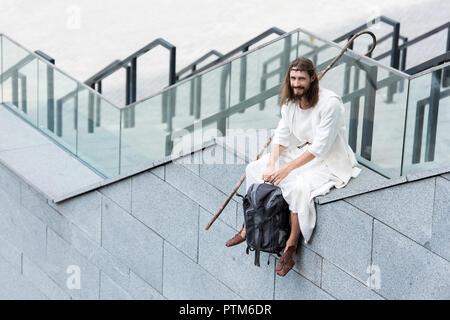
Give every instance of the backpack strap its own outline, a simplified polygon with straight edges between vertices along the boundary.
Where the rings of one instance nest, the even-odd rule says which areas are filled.
[[[254,264],[259,267],[260,265],[260,251],[261,250],[257,249],[255,251],[255,259]]]
[[[237,192],[236,191],[235,195],[242,198],[243,200],[244,196],[243,195]]]
[[[259,267],[260,265],[260,248],[262,247],[263,235],[263,230],[262,226],[260,226],[259,231],[259,233],[257,241],[257,248],[255,248],[255,259],[254,264]]]

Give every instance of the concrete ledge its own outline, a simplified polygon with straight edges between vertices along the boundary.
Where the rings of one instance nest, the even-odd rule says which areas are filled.
[[[110,185],[125,179],[136,175],[144,172],[148,170],[155,169],[165,164],[173,161],[187,155],[203,149],[210,146],[215,144],[215,139],[210,140],[194,146],[189,152],[174,154],[168,156],[156,161],[152,161],[145,165],[128,172],[124,174],[95,183],[66,194],[61,196],[50,199],[49,200],[55,203],[58,203],[71,198],[78,196],[96,189]]]
[[[22,180],[49,200],[79,188],[84,185],[89,185],[104,179],[82,162],[67,150],[45,135],[7,107],[0,103],[0,164],[13,174],[16,180]]]

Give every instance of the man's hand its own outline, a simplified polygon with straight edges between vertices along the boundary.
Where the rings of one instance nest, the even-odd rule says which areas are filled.
[[[272,164],[268,163],[266,166],[266,168],[263,173],[262,176],[263,181],[268,181],[270,178],[275,172],[275,166]]]
[[[277,170],[272,174],[270,176],[268,182],[273,184],[277,185],[293,170],[289,164],[286,164]]]

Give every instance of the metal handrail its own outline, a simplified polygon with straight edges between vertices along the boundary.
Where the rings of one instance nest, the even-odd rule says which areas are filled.
[[[43,58],[48,61],[52,64],[55,65],[55,59],[51,57],[45,53],[40,50],[37,50],[34,52]]]
[[[202,62],[211,56],[214,55],[220,58],[224,56],[225,55],[221,53],[216,50],[211,50],[211,51],[207,53],[190,64],[176,73],[176,79],[179,80],[179,77],[184,73],[190,70],[195,71],[196,71],[196,65]]]
[[[228,63],[241,58],[265,47],[270,45],[274,42],[279,41],[280,39],[299,32],[303,33],[316,39],[324,43],[323,50],[329,45],[338,49],[343,49],[340,45],[332,41],[325,39],[320,36],[302,28],[297,28],[280,36],[279,38],[273,39],[254,48],[239,54],[227,60],[222,61],[214,65],[197,70],[198,74],[195,76],[199,76],[221,67]],[[349,49],[346,53],[364,61],[369,62],[394,74],[398,74],[408,80],[409,75],[399,70],[383,64],[373,58],[361,55],[354,51]],[[189,78],[183,78],[174,85],[172,86],[166,87],[155,93],[147,97],[145,97],[129,105],[123,106],[122,109],[130,108],[145,101],[164,93],[166,93],[173,88],[177,87],[189,81],[193,80]]]
[[[367,23],[365,23],[356,28],[355,28],[332,41],[338,43],[345,40],[346,40],[351,37],[358,32],[367,29]],[[396,26],[399,22],[388,17],[382,15],[380,16],[375,18],[371,20],[371,23],[374,24],[379,22],[383,22],[392,26]]]
[[[228,59],[236,54],[240,53],[244,53],[248,51],[250,46],[273,34],[284,35],[288,33],[276,27],[272,27],[267,30],[253,38],[247,41],[243,44],[230,51],[224,55],[206,65],[189,75],[179,80],[184,80],[211,67]]]
[[[449,31],[448,32],[450,33],[450,22],[448,22],[427,32],[405,43],[400,46],[399,47],[400,50],[416,43],[420,41],[445,29],[448,29]]]
[[[443,64],[450,61],[450,51],[447,51],[447,52],[422,63],[413,67],[404,71],[407,73],[413,75],[436,66]]]
[[[448,22],[431,30],[423,34],[418,36],[415,38],[405,42],[397,48],[400,50],[403,50],[410,46],[419,42],[445,29],[449,30],[448,33],[449,36],[450,32],[450,22]],[[390,54],[390,50],[381,54],[376,58],[378,60],[386,57]],[[450,49],[450,42],[449,37],[448,35],[447,43],[447,51],[449,51]]]
[[[102,80],[103,79],[111,74],[121,67],[122,67],[121,60],[115,60],[99,71],[88,79],[84,81],[85,84],[91,86],[98,81]]]
[[[249,46],[254,44],[273,33],[281,35],[287,32],[275,27],[273,27],[253,38],[224,55],[216,50],[212,50],[196,60],[178,72],[175,71],[176,51],[176,47],[162,38],[158,38],[129,56],[122,60],[116,60],[95,74],[84,82],[94,90],[97,84],[97,91],[101,91],[102,80],[122,68],[126,68],[126,105],[129,105],[136,101],[137,91],[137,80],[136,78],[137,58],[157,46],[161,45],[170,51],[169,87],[174,85],[185,72],[192,71],[189,75],[180,80],[182,80],[192,76],[240,52],[244,52],[248,51]],[[205,66],[197,70],[197,65],[213,55],[217,56],[218,58]]]
[[[126,66],[135,59],[151,50],[152,49],[158,46],[162,46],[169,50],[171,54],[175,55],[176,51],[176,47],[174,45],[162,38],[157,38],[145,46],[130,55],[126,58],[122,60],[116,60],[95,74],[85,81],[86,84],[90,86],[102,80],[108,76],[121,68]],[[170,73],[173,74],[170,78],[175,78],[175,57],[171,57],[171,67]],[[173,66],[172,64],[173,59]]]

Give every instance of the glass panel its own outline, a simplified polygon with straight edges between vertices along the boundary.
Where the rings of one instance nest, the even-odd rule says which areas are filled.
[[[279,105],[281,86],[290,63],[297,57],[297,49],[298,33],[296,32],[274,42],[260,49],[233,61],[231,67],[231,106],[228,120],[227,143],[242,153],[254,159],[269,137],[272,129],[276,127],[280,119],[280,105]]]
[[[262,48],[232,61],[231,86],[231,106],[234,106],[240,102],[260,96],[260,100],[268,99],[267,95],[269,90],[280,85],[284,78],[288,67],[291,61],[296,58],[297,50],[297,33],[294,33],[265,46]]]
[[[163,103],[169,104],[169,101],[175,101],[169,121],[168,128],[181,129],[194,123],[194,120],[203,119],[220,111],[228,108],[229,84],[230,64],[225,64],[202,75],[197,76],[192,80],[185,82],[170,90],[163,93]]]
[[[331,46],[324,42],[303,32],[299,32],[298,47],[298,57],[306,57],[310,59],[314,64],[319,71],[324,70],[329,64],[339,53],[341,49]]]
[[[166,156],[166,148],[167,122],[163,122],[162,113],[163,108],[162,103],[162,95],[158,95],[130,108],[122,110],[121,162],[120,172],[122,174],[146,165],[150,165],[154,161],[162,159]]]
[[[251,157],[255,157],[270,136],[270,131],[266,128],[275,128],[281,116],[279,103],[281,88],[281,84],[285,77],[289,64],[297,57],[297,43],[298,33],[293,33],[260,49],[233,61],[231,69],[231,103],[228,127],[227,140],[231,142],[242,152],[247,154]]]
[[[43,61],[39,61],[39,129],[65,147],[76,155],[76,142],[77,130],[76,126],[77,98],[77,82],[73,80]]]
[[[37,111],[38,77],[38,59],[6,38],[2,36],[2,69],[3,67],[2,78],[3,102],[12,110],[26,120],[36,125],[38,113]]]
[[[96,95],[86,88],[79,86],[78,99],[77,125],[78,129],[78,142],[77,140],[78,150],[77,155],[88,164],[107,177],[113,177],[119,174],[119,155],[120,133],[120,110],[100,97]]]
[[[2,52],[1,56],[2,74],[2,98],[6,105],[16,112],[58,143],[66,148],[98,172],[108,177],[119,175],[120,110],[63,73],[19,46],[9,39],[2,37]]]
[[[107,99],[113,103],[117,105],[122,106],[126,104],[125,85],[126,87],[126,68],[120,68],[110,75],[102,80],[101,88],[102,86],[102,95]]]
[[[450,137],[448,133],[450,130],[450,98],[450,87],[443,84],[442,79],[443,69],[425,74],[417,78],[410,80],[408,107],[403,168],[403,175],[449,165],[450,161]]]
[[[166,134],[170,134],[165,151],[165,155],[174,154],[186,149],[191,150],[191,147],[201,145],[204,140],[201,133],[209,129],[207,141],[211,139],[211,128],[217,137],[217,130],[220,130],[219,136],[226,132],[226,114],[221,114],[217,115],[217,113],[228,108],[229,87],[230,81],[230,64],[228,63],[212,70],[205,74],[195,77],[192,81],[187,81],[163,93],[161,99],[161,114],[160,118],[164,119]],[[181,138],[182,134],[186,137]]]
[[[162,93],[160,102],[161,116],[164,122],[168,124],[166,126],[167,130],[183,128],[192,124],[197,119],[201,118],[202,113],[201,106],[201,96],[202,78],[187,81],[168,91]],[[171,112],[170,116],[168,112],[171,99],[176,101]],[[165,121],[168,116],[169,122]]]
[[[35,57],[6,38],[2,37],[1,63],[2,67],[2,100],[13,110],[64,146],[97,171],[110,178],[147,165],[162,158],[226,133],[230,136],[246,136],[253,140],[242,149],[242,145],[236,147],[254,157],[280,120],[279,96],[282,82],[290,62],[298,56],[306,56],[312,59],[319,71],[323,70],[341,50],[302,32],[296,32],[237,59],[180,84],[135,106],[121,111],[72,79]],[[345,106],[348,143],[360,157],[368,160],[368,166],[388,177],[394,177],[405,174],[449,164],[450,138],[444,133],[450,129],[450,113],[443,112],[450,107],[449,89],[442,86],[440,70],[412,80],[408,86],[408,79],[381,67],[346,53],[321,81],[320,85],[342,96]],[[406,102],[410,107],[406,118]]]

